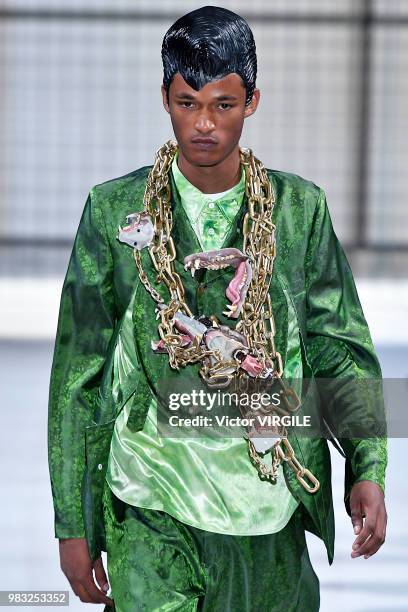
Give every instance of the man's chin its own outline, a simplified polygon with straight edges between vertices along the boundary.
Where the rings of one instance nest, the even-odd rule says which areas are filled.
[[[219,151],[211,150],[197,150],[185,152],[181,149],[185,158],[191,165],[203,167],[204,166],[212,166],[216,165],[221,162],[223,158]]]

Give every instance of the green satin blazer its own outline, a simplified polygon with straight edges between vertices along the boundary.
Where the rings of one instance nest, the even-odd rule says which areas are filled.
[[[156,379],[169,373],[167,355],[152,354],[149,341],[157,337],[154,302],[140,283],[131,248],[116,239],[118,225],[123,225],[126,215],[143,209],[143,196],[150,165],[96,186],[90,190],[80,221],[62,290],[49,393],[48,436],[48,458],[55,517],[55,538],[86,537],[91,557],[95,559],[106,549],[102,505],[102,494],[115,419],[124,405],[131,399],[130,425],[137,431],[143,428]],[[333,229],[324,191],[312,182],[294,174],[267,169],[276,198],[273,217],[276,228],[277,251],[270,291],[276,326],[276,346],[285,361],[288,354],[288,334],[297,336],[304,377],[313,380],[322,377],[331,381],[325,397],[310,383],[302,399],[302,411],[320,415],[323,427],[336,421],[337,440],[331,440],[345,457],[345,507],[350,515],[348,499],[352,485],[359,480],[371,480],[384,488],[387,454],[385,437],[365,439],[349,437],[349,424],[384,412],[382,397],[370,403],[352,386],[346,395],[338,391],[335,383],[344,377],[381,379],[381,372],[347,259]],[[303,438],[288,435],[297,457],[320,481],[320,490],[313,495],[304,490],[286,462],[283,467],[287,485],[301,504],[305,528],[324,540],[330,564],[334,554],[334,517],[332,497],[330,455],[326,437]],[[232,270],[200,270],[193,279],[183,266],[183,257],[201,249],[179,200],[171,172],[173,235],[177,253],[175,266],[185,285],[187,303],[195,315],[214,313],[227,326],[232,322],[221,314],[226,302],[225,291]],[[133,367],[113,395],[113,360],[125,312],[132,299],[134,306],[135,346]],[[242,248],[241,227],[247,204],[246,195],[224,245]],[[144,267],[153,283],[155,276],[148,252],[141,251]]]

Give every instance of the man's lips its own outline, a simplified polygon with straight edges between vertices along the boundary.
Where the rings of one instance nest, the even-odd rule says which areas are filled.
[[[194,137],[196,138],[192,138],[192,142],[212,143],[216,144],[217,141],[213,138],[209,137]]]
[[[200,148],[209,148],[214,147],[217,143],[217,141],[212,138],[198,137],[197,138],[193,138],[191,141],[194,145]]]

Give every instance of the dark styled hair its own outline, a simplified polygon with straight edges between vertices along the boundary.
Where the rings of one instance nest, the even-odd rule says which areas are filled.
[[[214,6],[205,6],[188,13],[181,17],[169,28],[164,37],[161,51],[163,66],[163,82],[169,99],[170,84],[175,74],[179,72],[187,83],[197,91],[210,81],[217,80],[231,73],[236,73],[241,76],[246,90],[246,106],[251,101],[256,82],[257,68],[256,46],[252,32],[246,20],[230,10]]]

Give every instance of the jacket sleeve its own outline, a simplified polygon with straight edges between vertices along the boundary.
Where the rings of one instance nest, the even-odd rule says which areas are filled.
[[[48,412],[48,460],[55,517],[55,538],[85,537],[81,505],[81,488],[85,465],[85,427],[91,423],[98,400],[99,387],[109,342],[113,334],[116,318],[113,291],[113,265],[102,210],[98,204],[94,188],[91,188],[79,224],[62,289],[56,337],[50,378]]]
[[[349,263],[333,229],[324,191],[320,188],[305,260],[307,305],[306,322],[307,335],[306,344],[308,357],[314,374],[318,382],[324,416],[346,456],[344,501],[346,509],[350,515],[349,498],[351,487],[358,481],[369,480],[378,484],[384,492],[387,460],[387,438],[385,432],[385,413],[382,386],[382,373],[358,296]],[[371,434],[360,433],[366,431]]]

